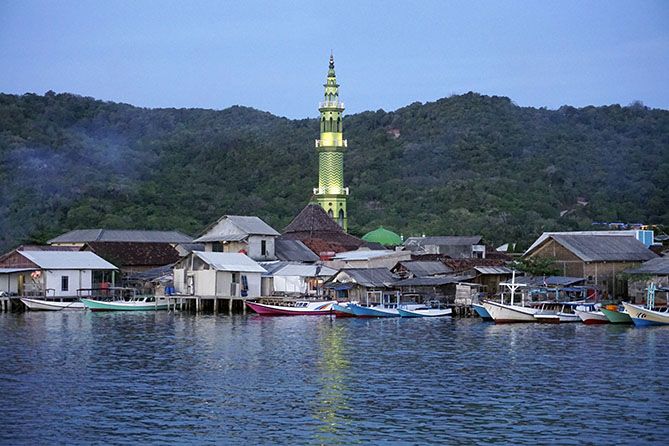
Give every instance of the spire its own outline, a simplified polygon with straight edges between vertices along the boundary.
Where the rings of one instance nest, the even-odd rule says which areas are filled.
[[[332,51],[331,52],[329,66],[328,77],[335,77],[335,74],[334,67],[335,69],[334,62]]]

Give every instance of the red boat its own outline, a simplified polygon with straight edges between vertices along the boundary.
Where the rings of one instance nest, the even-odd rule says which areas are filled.
[[[337,301],[295,301],[287,302],[283,305],[275,305],[263,304],[255,302],[247,302],[245,304],[257,313],[264,316],[289,315],[326,315],[333,314],[333,305],[337,303]]]

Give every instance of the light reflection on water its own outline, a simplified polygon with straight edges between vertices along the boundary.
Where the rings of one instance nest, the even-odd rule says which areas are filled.
[[[427,443],[574,444],[664,444],[669,431],[665,424],[669,416],[666,370],[669,363],[669,327],[638,329],[628,326],[608,326],[520,324],[496,325],[475,319],[410,319],[366,320],[313,317],[272,318],[159,312],[93,314],[89,312],[0,314],[0,395],[0,417],[9,421],[0,432],[0,443],[9,444],[126,444],[207,443],[230,444],[423,444]]]

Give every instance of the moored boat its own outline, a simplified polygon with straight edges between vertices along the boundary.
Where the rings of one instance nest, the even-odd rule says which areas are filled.
[[[482,304],[480,304],[472,303],[472,307],[481,318],[485,321],[492,321],[493,319]]]
[[[500,303],[488,301],[484,301],[483,306],[493,319],[495,323],[504,323],[527,322],[536,322],[534,314],[540,311],[536,308],[527,307]]]
[[[623,302],[623,305],[636,327],[637,326],[669,325],[669,314],[666,310],[662,312],[626,303]]]
[[[583,311],[576,308],[575,312],[578,316],[584,323],[589,325],[598,324],[606,324],[610,322],[606,316],[602,311]]]
[[[168,298],[161,296],[138,296],[127,300],[108,300],[110,301],[91,299],[85,298],[81,298],[81,301],[88,310],[95,311],[139,311],[162,310],[168,310]]]
[[[606,308],[604,307],[600,308],[600,310],[606,317],[609,322],[613,324],[629,324],[633,323],[633,322],[630,316],[623,307],[621,308],[615,309],[615,306],[607,306]]]
[[[401,317],[396,307],[385,306],[381,305],[373,306],[363,306],[356,304],[349,304],[349,308],[352,310],[356,317],[366,318],[383,317]]]
[[[51,311],[74,310],[84,310],[85,308],[84,304],[79,300],[73,301],[60,301],[41,299],[23,297],[19,300],[30,310]]]
[[[441,302],[437,300],[431,300],[427,305],[405,304],[399,306],[397,310],[400,316],[405,318],[428,317],[440,317],[449,316],[453,313],[451,308],[441,308]]]
[[[349,306],[350,305],[349,301],[344,303],[339,303],[333,304],[333,310],[334,314],[338,317],[356,317],[354,312],[353,312]]]
[[[338,301],[295,301],[287,302],[283,305],[273,305],[247,301],[246,305],[259,314],[265,316],[290,315],[324,315],[333,314],[334,310],[333,307]]]

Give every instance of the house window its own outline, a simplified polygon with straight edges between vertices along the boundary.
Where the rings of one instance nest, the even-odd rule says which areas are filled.
[[[61,279],[61,291],[68,291],[69,289],[69,277],[67,276],[62,276]]]
[[[214,242],[213,244],[212,251],[215,252],[223,252],[223,244],[220,242]]]
[[[237,275],[236,273],[232,273],[231,275],[232,283],[237,283]]]
[[[267,252],[266,245],[266,240],[262,240],[261,243],[261,254],[262,256],[266,256]]]

